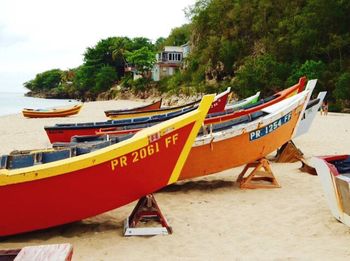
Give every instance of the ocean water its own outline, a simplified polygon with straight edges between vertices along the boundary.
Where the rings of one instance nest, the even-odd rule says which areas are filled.
[[[24,93],[16,93],[0,92],[0,116],[12,114],[21,113],[22,109],[25,108],[40,109],[44,109],[56,107],[61,106],[66,106],[77,102],[75,100],[57,99],[47,99],[28,97],[24,96]]]

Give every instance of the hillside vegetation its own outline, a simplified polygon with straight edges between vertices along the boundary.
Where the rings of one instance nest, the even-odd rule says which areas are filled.
[[[38,74],[35,79],[25,83],[25,87],[37,93],[44,92],[57,97],[88,98],[94,99],[99,94],[108,90],[116,83],[135,91],[144,91],[150,88],[157,88],[162,92],[216,92],[230,85],[239,97],[244,97],[261,90],[264,95],[268,95],[282,88],[296,83],[299,77],[305,75],[310,79],[315,78],[319,79],[316,91],[327,90],[331,109],[337,111],[349,105],[350,95],[350,7],[350,1],[338,0],[222,0],[199,0],[185,11],[191,23],[173,29],[168,38],[159,38],[154,44],[147,38],[110,37],[99,41],[96,46],[87,48],[84,54],[84,62],[80,67],[67,71],[63,71],[56,69]],[[191,52],[182,69],[173,76],[153,84],[146,76],[155,61],[155,53],[165,45],[179,45],[190,42]],[[134,82],[130,77],[130,74],[125,72],[124,67],[131,64],[145,77]]]

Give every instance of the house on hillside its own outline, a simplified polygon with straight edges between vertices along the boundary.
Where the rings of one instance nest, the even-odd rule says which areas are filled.
[[[156,62],[153,67],[152,72],[152,78],[154,81],[158,81],[165,77],[173,75],[183,64],[183,59],[187,57],[190,51],[189,45],[188,43],[181,46],[165,46],[163,50],[156,54]]]

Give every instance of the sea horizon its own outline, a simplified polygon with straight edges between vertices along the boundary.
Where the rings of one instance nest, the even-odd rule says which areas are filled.
[[[3,116],[13,114],[21,113],[23,108],[40,109],[46,109],[55,107],[60,106],[67,106],[78,101],[71,99],[48,99],[31,97],[25,96],[26,92],[14,92],[4,91],[0,90],[0,116]]]

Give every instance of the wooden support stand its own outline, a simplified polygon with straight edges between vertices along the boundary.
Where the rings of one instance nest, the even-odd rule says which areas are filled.
[[[300,162],[301,160],[302,165],[299,169],[300,171],[308,173],[312,175],[317,175],[316,169],[309,165],[304,158],[300,158]]]
[[[277,152],[276,158],[275,161],[279,163],[291,163],[299,161],[302,157],[303,159],[303,153],[297,148],[293,142],[294,141],[288,141],[288,142],[281,146],[281,147]]]
[[[129,217],[125,220],[124,225],[124,236],[133,236],[137,235],[146,236],[164,234],[172,234],[172,229],[169,225],[166,219],[163,215],[152,193],[148,195],[140,199]],[[155,221],[161,224],[161,227],[136,227],[140,221],[144,222],[151,221],[149,220]]]
[[[302,165],[299,169],[300,171],[309,173],[309,174],[313,175],[317,175],[315,168],[314,168],[308,164],[306,160],[304,159],[303,154],[295,145],[293,142],[294,141],[290,141],[286,143],[277,151],[277,153],[275,161],[279,163],[291,163],[299,161],[303,164]]]
[[[270,163],[266,158],[262,158],[257,161],[247,164],[243,170],[239,175],[237,181],[239,184],[241,189],[246,189],[267,188],[281,188],[277,181],[270,167]],[[249,168],[254,168],[247,177],[244,177],[245,173],[247,172]]]

